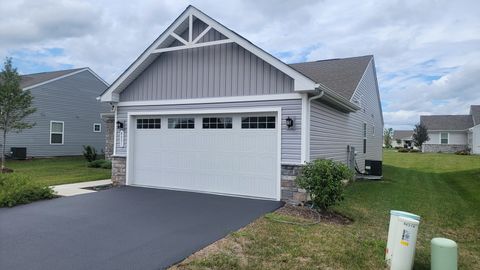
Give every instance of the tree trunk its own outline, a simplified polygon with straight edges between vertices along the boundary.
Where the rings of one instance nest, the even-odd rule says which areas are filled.
[[[5,167],[5,156],[6,140],[6,130],[4,130],[3,132],[3,136],[2,153],[1,162],[1,166],[2,174]]]

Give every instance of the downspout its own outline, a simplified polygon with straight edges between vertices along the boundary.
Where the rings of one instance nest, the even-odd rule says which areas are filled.
[[[324,94],[325,93],[324,90],[318,89],[319,88],[315,89],[320,92],[319,93],[309,98],[308,97],[307,106],[307,123],[306,128],[307,126],[306,135],[306,146],[305,153],[306,151],[305,161],[308,162],[310,161],[310,128],[311,124],[310,120],[311,116],[311,104],[312,100],[320,99]]]

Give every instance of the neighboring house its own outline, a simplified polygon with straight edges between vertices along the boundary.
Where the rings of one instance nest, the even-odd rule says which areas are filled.
[[[420,122],[424,124],[428,129],[429,139],[423,146],[423,152],[454,152],[469,149],[474,153],[480,153],[480,137],[478,125],[480,125],[480,105],[472,105],[470,108],[470,113],[467,115],[426,115],[420,116]]]
[[[413,130],[394,130],[392,143],[392,147],[397,147],[410,148],[414,147],[413,140]]]
[[[7,152],[13,147],[26,148],[27,156],[36,157],[64,156],[81,155],[83,150],[82,145],[90,145],[95,147],[100,154],[105,144],[105,136],[103,124],[100,114],[110,110],[108,105],[101,103],[96,99],[109,85],[88,68],[75,69],[38,73],[34,74],[22,75],[20,85],[23,90],[29,90],[33,97],[33,106],[38,110],[33,114],[27,117],[26,121],[36,123],[32,129],[26,129],[19,133],[9,133],[7,137]]]
[[[313,159],[326,158],[352,164],[357,163],[361,171],[371,161],[382,162],[382,139],[383,121],[373,56],[367,56],[319,61],[287,65],[190,5],[101,96],[101,100],[115,105],[115,143],[113,161],[112,180],[117,184],[121,184],[281,200],[298,201],[306,195],[295,187],[294,180],[301,165]]]

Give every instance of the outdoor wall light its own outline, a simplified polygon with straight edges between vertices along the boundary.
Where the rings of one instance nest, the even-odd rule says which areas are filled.
[[[289,117],[287,117],[286,120],[286,126],[289,128],[293,127],[294,123],[294,120]]]
[[[118,121],[116,122],[117,128],[118,129],[123,129],[124,125],[123,122]]]

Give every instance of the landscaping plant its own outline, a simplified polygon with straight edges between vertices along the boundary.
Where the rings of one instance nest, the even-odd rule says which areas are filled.
[[[89,162],[87,166],[90,167],[94,168],[98,168],[111,169],[112,168],[112,164],[110,160],[106,160],[102,159],[100,160],[96,160]]]
[[[392,146],[393,129],[391,128],[385,128],[383,132],[384,144],[386,148],[391,148]]]
[[[15,174],[0,174],[0,207],[12,207],[16,205],[29,203],[34,201],[46,199],[50,199],[55,197],[53,190],[49,186],[33,181],[27,177]]]
[[[36,110],[32,105],[33,97],[28,89],[25,91],[20,88],[20,77],[16,69],[12,65],[12,58],[7,58],[4,64],[4,68],[0,73],[0,129],[3,133],[1,167],[1,171],[5,172],[5,157],[6,137],[9,132],[20,132],[24,129],[32,128],[36,123],[32,123],[24,122],[24,118],[36,111]]]
[[[354,175],[352,171],[347,166],[341,163],[330,160],[320,159],[314,161],[308,162],[302,169],[299,176],[297,177],[296,182],[299,187],[305,189],[311,197],[312,202],[315,207],[325,210],[343,200],[344,186],[341,180],[352,180]]]
[[[421,149],[421,148],[423,144],[424,143],[430,139],[428,134],[428,130],[426,126],[424,124],[420,123],[415,125],[414,132],[412,136],[413,141],[415,146]]]
[[[83,154],[85,158],[88,162],[91,162],[97,159],[97,155],[96,150],[95,148],[89,145],[83,146],[84,150],[83,149]]]

